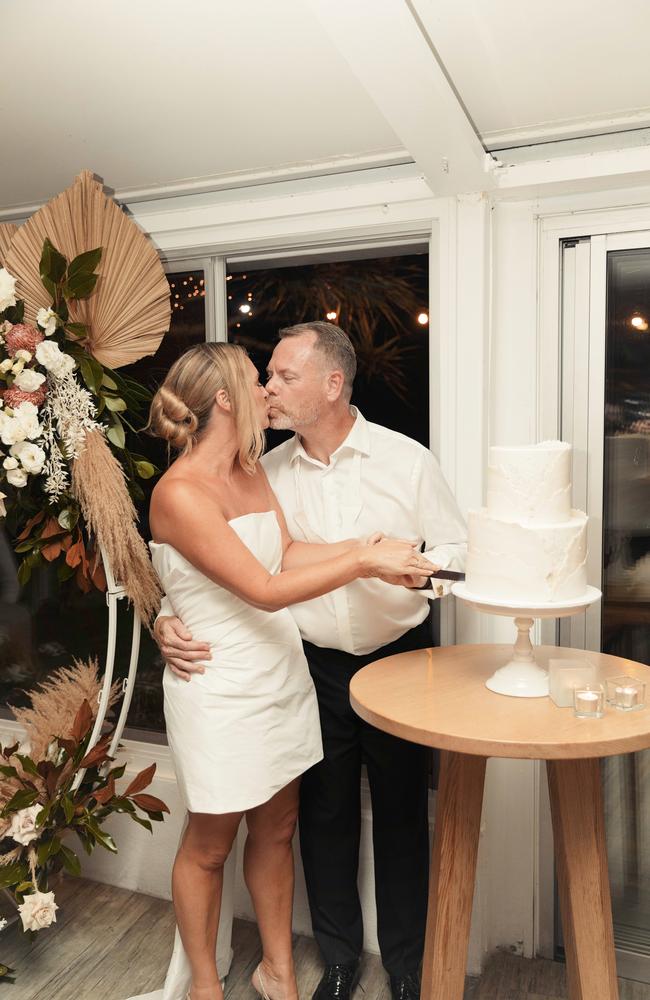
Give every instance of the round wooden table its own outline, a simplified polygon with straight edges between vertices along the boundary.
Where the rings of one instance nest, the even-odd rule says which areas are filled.
[[[350,682],[351,706],[365,721],[395,736],[442,750],[430,879],[429,902],[422,984],[422,1000],[462,1000],[467,954],[487,757],[546,759],[569,987],[571,1000],[617,1000],[618,995],[599,758],[650,748],[650,707],[628,713],[608,707],[600,720],[576,719],[571,708],[559,708],[548,698],[514,698],[494,694],[485,687],[485,680],[511,655],[512,646],[479,644],[420,650],[388,657],[362,668]],[[625,673],[647,682],[646,701],[650,696],[650,667],[633,661],[587,651],[544,646],[534,648],[538,662],[546,664],[553,657],[595,662],[603,679]]]

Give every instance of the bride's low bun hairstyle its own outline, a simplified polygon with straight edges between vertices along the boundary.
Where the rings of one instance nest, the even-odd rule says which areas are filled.
[[[148,428],[152,434],[165,440],[175,449],[182,452],[190,449],[200,422],[197,417],[182,399],[178,397],[174,391],[164,383],[156,393],[151,405]]]
[[[222,389],[227,393],[235,423],[239,445],[239,462],[246,471],[252,472],[264,448],[264,435],[259,425],[251,389],[247,353],[241,346],[232,344],[203,343],[191,348],[176,360],[152,400],[147,430],[153,435],[167,441],[169,445],[182,454],[188,454],[204,432],[213,410],[217,393]]]

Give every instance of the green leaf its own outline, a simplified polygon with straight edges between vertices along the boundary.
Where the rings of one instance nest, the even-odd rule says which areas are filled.
[[[74,339],[82,339],[88,337],[88,329],[85,324],[73,322],[74,323],[67,323],[65,327],[65,332]]]
[[[24,881],[29,874],[28,865],[24,862],[18,861],[8,865],[0,867],[0,889],[4,888],[8,888]]]
[[[88,355],[79,358],[78,362],[82,377],[87,386],[94,394],[98,394],[103,375],[103,371],[101,365]]]
[[[39,771],[38,771],[34,762],[29,756],[18,754],[15,755],[20,762],[25,772],[39,778],[41,777]]]
[[[78,857],[75,852],[63,845],[61,845],[60,852],[62,856],[65,869],[70,874],[74,876],[79,876],[81,873],[81,864]]]
[[[61,849],[62,845],[60,839],[55,836],[50,840],[40,844],[37,851],[37,859],[40,867],[44,867],[49,858],[54,857]]]
[[[82,275],[92,274],[96,269],[102,257],[102,247],[97,248],[80,254],[71,261],[68,267],[67,274],[67,280],[69,281],[71,277]]]
[[[117,391],[118,387],[117,382],[112,378],[104,370],[102,381],[102,385],[111,390]]]
[[[75,806],[69,795],[65,795],[62,799],[62,805],[66,821],[69,824],[73,821]]]
[[[41,277],[49,278],[53,282],[57,284],[61,281],[65,273],[67,265],[66,259],[54,246],[47,237],[44,242],[39,268]]]
[[[21,586],[25,586],[29,579],[34,568],[42,561],[39,551],[32,551],[21,563],[17,575],[18,581]]]
[[[22,322],[24,318],[24,313],[25,305],[24,300],[18,300],[15,306],[7,308],[0,316],[14,325]]]
[[[64,582],[76,574],[77,567],[72,567],[62,561],[57,567],[57,577],[60,582]]]
[[[44,826],[48,820],[53,807],[56,805],[56,801],[54,800],[46,805],[36,816],[35,824],[37,827]]]
[[[79,510],[74,508],[69,507],[63,509],[59,514],[57,519],[59,524],[67,531],[71,531],[76,525],[79,519]]]
[[[63,292],[66,298],[70,300],[75,300],[84,299],[90,296],[94,289],[98,279],[98,275],[94,274],[79,274],[68,279],[63,287]]]
[[[151,833],[153,833],[153,829],[152,824],[148,819],[144,819],[136,814],[131,814],[131,818],[140,825],[146,829]]]
[[[107,431],[107,436],[109,440],[116,447],[123,450],[126,442],[124,429],[118,417],[114,415],[113,419],[114,421],[109,427]]]
[[[37,790],[23,789],[15,793],[12,797],[5,805],[2,811],[1,815],[5,817],[12,813],[28,807],[34,804],[39,794]]]
[[[142,479],[151,479],[156,473],[156,469],[154,465],[147,461],[137,461],[134,463],[138,474]]]
[[[106,395],[104,398],[105,404],[108,409],[113,412],[124,412],[127,408],[126,402],[120,397]]]
[[[52,298],[54,300],[56,296],[56,284],[48,277],[42,274],[41,275],[41,280],[43,285],[48,293]]]
[[[7,765],[0,765],[0,774],[6,777],[17,777],[18,773],[15,768]]]

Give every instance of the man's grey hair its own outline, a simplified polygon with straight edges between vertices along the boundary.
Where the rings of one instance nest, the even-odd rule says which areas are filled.
[[[316,321],[302,323],[280,329],[279,334],[280,339],[312,333],[316,334],[316,340],[314,345],[321,353],[332,367],[342,372],[344,377],[344,393],[348,400],[351,396],[357,368],[357,363],[355,349],[348,334],[339,327],[332,323],[324,321]]]

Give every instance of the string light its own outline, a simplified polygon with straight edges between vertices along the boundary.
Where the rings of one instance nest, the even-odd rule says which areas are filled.
[[[336,320],[338,315],[336,311],[328,311],[326,315],[327,320],[333,321]]]
[[[428,313],[424,312],[419,313],[417,317],[417,322],[421,325],[427,325],[429,321]]]
[[[647,320],[643,317],[637,314],[635,314],[630,321],[630,325],[635,329],[639,331],[643,332],[647,331],[649,325]]]
[[[239,306],[239,311],[244,314],[249,314],[251,311],[251,306],[248,304],[243,304]]]

